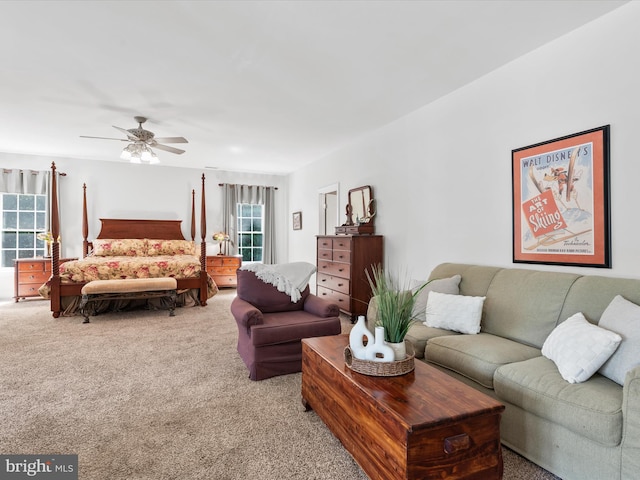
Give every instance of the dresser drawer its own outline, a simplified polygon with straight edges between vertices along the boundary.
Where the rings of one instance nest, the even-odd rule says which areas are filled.
[[[351,239],[348,237],[342,237],[338,238],[332,239],[332,249],[335,250],[342,250],[351,251]]]
[[[336,276],[347,279],[350,279],[351,270],[349,265],[343,263],[339,263],[325,260],[318,260],[318,274],[322,273]]]
[[[349,295],[344,294],[321,286],[317,286],[317,295],[322,298],[338,305],[341,310],[350,311],[350,299]]]
[[[333,247],[333,238],[322,237],[317,239],[317,248],[320,249],[331,250]]]
[[[320,273],[317,276],[317,285],[321,286],[349,295],[350,291],[350,284],[349,280],[343,278]]]
[[[347,250],[335,250],[333,251],[332,260],[335,262],[339,262],[343,263],[348,264],[351,262],[351,252]]]
[[[331,261],[333,258],[333,252],[332,250],[322,249],[318,249],[318,253],[317,254],[318,260],[326,260]]]

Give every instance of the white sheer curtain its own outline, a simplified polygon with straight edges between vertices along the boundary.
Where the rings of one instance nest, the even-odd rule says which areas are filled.
[[[237,238],[237,203],[256,204],[260,204],[264,206],[263,248],[263,263],[268,264],[276,264],[275,243],[274,195],[276,187],[250,185],[228,184],[222,184],[223,190],[223,228],[225,232],[229,234],[231,241],[231,254],[237,253],[237,247],[235,241]]]

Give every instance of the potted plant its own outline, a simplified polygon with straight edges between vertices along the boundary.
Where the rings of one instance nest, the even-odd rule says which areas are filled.
[[[376,326],[384,326],[384,341],[395,350],[395,360],[402,360],[406,357],[405,337],[409,329],[415,321],[413,311],[416,295],[430,282],[428,282],[413,290],[386,272],[378,263],[372,267],[370,275],[369,270],[365,270],[377,307],[377,313]]]

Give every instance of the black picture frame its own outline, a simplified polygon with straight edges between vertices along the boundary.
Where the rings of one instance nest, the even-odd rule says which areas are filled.
[[[513,262],[607,268],[611,268],[610,183],[610,124],[592,129],[512,150],[512,180]]]

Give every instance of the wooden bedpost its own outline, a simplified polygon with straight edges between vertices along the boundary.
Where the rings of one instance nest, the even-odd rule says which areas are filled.
[[[207,278],[208,276],[206,268],[206,212],[205,189],[205,176],[203,172],[202,177],[201,207],[201,253],[200,257],[201,263],[201,276],[200,299],[201,306],[206,306],[207,302]]]
[[[89,252],[88,231],[88,224],[87,207],[86,186],[86,182],[83,185],[83,215],[82,222],[83,244],[83,258],[87,256]]]
[[[191,222],[191,238],[192,242],[195,242],[196,229],[195,210],[195,189],[192,189],[192,201]]]
[[[60,251],[59,236],[60,232],[59,225],[59,213],[57,196],[57,179],[55,162],[52,162],[51,171],[51,197],[50,201],[51,217],[52,251],[52,275],[50,281],[50,295],[51,309],[54,318],[58,318],[61,311],[60,283],[59,266]]]

